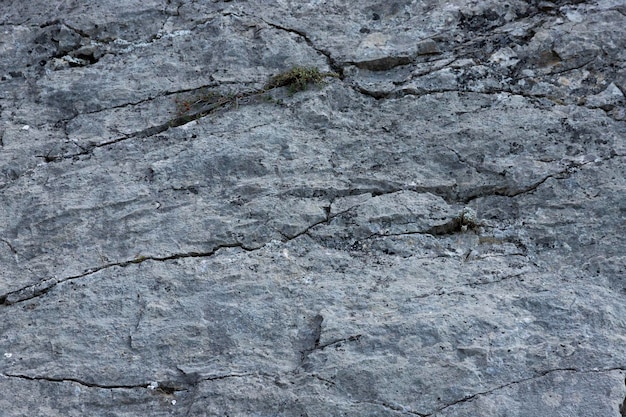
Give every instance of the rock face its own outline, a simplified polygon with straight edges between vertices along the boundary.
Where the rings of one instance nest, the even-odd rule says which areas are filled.
[[[626,181],[626,8],[621,0],[580,1],[340,0],[131,1],[3,1],[0,28],[0,405],[3,416],[619,416],[626,393]],[[316,70],[324,79],[302,91],[267,81],[297,66]]]

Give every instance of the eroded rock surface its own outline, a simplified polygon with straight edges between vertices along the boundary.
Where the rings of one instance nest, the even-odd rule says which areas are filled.
[[[625,158],[626,154],[626,8],[622,1],[336,1],[63,1],[31,2],[4,0],[0,26],[0,384],[0,408],[4,416],[226,416],[620,416],[626,392],[626,244]],[[304,91],[289,91],[288,86],[265,89],[270,78],[296,66],[316,68],[328,77]]]

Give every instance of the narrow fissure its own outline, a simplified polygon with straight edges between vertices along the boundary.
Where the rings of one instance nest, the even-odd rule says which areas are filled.
[[[240,248],[245,251],[251,251],[259,249],[262,245],[258,247],[249,247],[240,243],[234,243],[230,244],[223,244],[218,246],[212,250],[207,252],[191,252],[168,255],[163,257],[149,256],[139,256],[133,259],[125,261],[112,263],[97,267],[88,269],[81,274],[76,275],[60,279],[50,278],[14,291],[12,291],[0,296],[0,305],[8,306],[35,298],[45,294],[61,283],[85,277],[106,269],[114,267],[125,267],[147,261],[155,261],[159,262],[187,258],[196,258],[209,257],[215,255],[220,249],[233,248]]]
[[[76,383],[90,388],[115,389],[129,389],[148,388],[150,384],[149,383],[129,385],[102,384],[87,382],[83,380],[75,378],[59,378],[40,376],[31,376],[20,374],[16,374],[4,373],[3,376],[13,378],[17,378],[25,380],[36,381],[44,381],[61,383],[70,382]]]

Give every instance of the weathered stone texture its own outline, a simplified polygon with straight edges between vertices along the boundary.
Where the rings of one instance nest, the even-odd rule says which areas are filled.
[[[484,416],[625,416],[626,335],[626,186],[626,9],[621,1],[313,1],[10,1],[3,1],[0,21],[0,343],[0,408],[5,416]],[[282,87],[263,90],[270,78],[295,66],[316,67],[326,80],[301,92]]]

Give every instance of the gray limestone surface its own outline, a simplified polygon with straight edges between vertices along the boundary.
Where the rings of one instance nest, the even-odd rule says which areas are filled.
[[[45,2],[5,0],[0,3],[0,392],[1,416],[253,416],[618,417],[626,415],[626,64],[626,4],[621,0],[445,0],[229,0],[49,0]],[[273,81],[297,68],[306,68],[322,77],[303,90]]]

